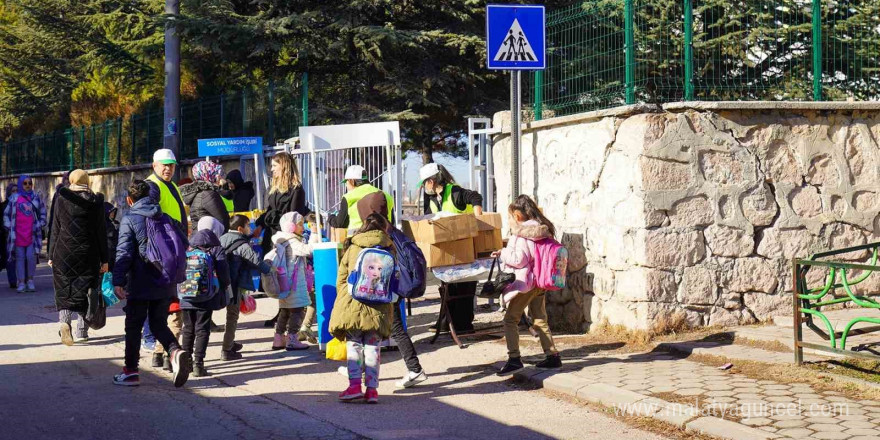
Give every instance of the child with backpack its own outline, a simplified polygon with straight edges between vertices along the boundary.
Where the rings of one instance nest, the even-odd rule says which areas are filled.
[[[230,284],[229,271],[224,251],[219,238],[224,232],[224,225],[212,217],[202,217],[197,224],[198,230],[192,235],[187,253],[186,280],[178,285],[178,295],[184,323],[181,335],[183,348],[193,353],[193,376],[202,377],[209,375],[203,365],[209,340],[213,312],[224,308],[228,305],[227,290]]]
[[[264,261],[272,267],[269,273],[263,275],[263,286],[268,296],[279,299],[279,313],[273,340],[272,350],[307,350],[310,346],[298,340],[298,333],[306,315],[306,308],[311,305],[308,289],[308,282],[306,272],[306,258],[312,254],[315,244],[320,242],[320,234],[312,234],[308,244],[303,242],[304,217],[296,211],[284,214],[279,221],[280,230],[272,236],[273,249],[264,257]]]
[[[390,336],[392,331],[393,311],[393,293],[397,288],[398,274],[396,254],[392,240],[386,232],[389,228],[387,213],[387,203],[382,193],[375,193],[362,198],[357,204],[357,209],[364,224],[350,239],[346,240],[344,253],[339,264],[337,295],[329,325],[329,331],[335,338],[346,341],[349,387],[338,396],[340,401],[349,402],[364,398],[369,403],[378,403],[378,384],[381,360],[379,343]],[[366,382],[366,394],[362,388],[363,380]]]
[[[528,195],[519,195],[509,207],[510,222],[512,236],[503,250],[493,253],[493,257],[499,257],[502,264],[514,272],[515,280],[505,290],[504,297],[507,307],[503,320],[509,359],[497,375],[502,376],[510,375],[524,368],[520,357],[518,324],[527,307],[546,358],[537,364],[538,368],[561,368],[561,359],[556,349],[548,326],[545,305],[545,290],[559,290],[545,283],[541,276],[542,257],[552,258],[551,255],[542,256],[539,251],[545,243],[558,245],[553,238],[556,232],[553,224],[543,215],[534,201]],[[559,277],[559,274],[550,273],[547,278]],[[568,258],[563,247],[560,256]],[[564,266],[561,273],[563,280],[565,275]]]
[[[240,301],[246,291],[251,290],[247,287],[252,285],[252,270],[258,270],[262,273],[269,273],[270,266],[260,259],[260,255],[250,246],[250,221],[245,215],[237,214],[230,219],[230,230],[219,239],[225,252],[230,274],[230,281],[233,297],[226,309],[226,325],[221,354],[221,359],[225,361],[241,359],[240,351],[243,347],[241,343],[235,342],[235,333],[240,314]]]
[[[311,329],[316,317],[314,279],[314,274],[313,259],[311,255],[306,258],[306,264],[305,268],[308,285],[308,291],[311,304],[306,309],[306,314],[297,335],[298,341],[307,341],[312,344],[317,344],[317,334]],[[304,231],[303,238],[305,242],[310,242],[312,234],[320,235],[320,231],[315,231],[316,227],[316,217],[314,213],[309,213],[305,218],[305,223],[310,227]]]
[[[122,372],[114,377],[114,385],[135,386],[140,384],[138,369],[142,329],[145,321],[149,320],[153,333],[170,356],[174,385],[179,388],[187,381],[191,367],[191,354],[181,348],[168,325],[168,311],[172,298],[176,297],[177,272],[185,261],[186,240],[179,233],[168,216],[162,213],[158,205],[149,196],[149,186],[144,180],[135,180],[129,185],[127,201],[131,208],[121,221],[117,247],[115,253],[115,262],[112,273],[116,294],[120,299],[127,299],[125,310],[125,366]],[[166,251],[157,253],[158,247]]]

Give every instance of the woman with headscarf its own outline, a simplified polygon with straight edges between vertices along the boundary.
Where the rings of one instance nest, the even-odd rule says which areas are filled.
[[[190,224],[194,229],[201,217],[212,217],[218,220],[223,226],[225,232],[229,226],[229,214],[225,206],[219,191],[221,182],[223,178],[223,169],[220,164],[207,161],[202,161],[195,164],[192,169],[193,183],[181,186],[180,190],[184,203],[190,207]]]
[[[7,240],[8,232],[5,227],[0,227],[0,255],[0,267],[7,269],[7,276],[10,289],[15,289],[17,286],[17,280],[15,270],[14,255],[10,255],[7,250],[6,244]],[[11,184],[7,185],[5,194],[6,198],[0,205],[0,212],[5,212],[10,197],[17,192],[17,186],[16,182]]]
[[[74,312],[79,314],[76,338],[83,340],[88,339],[87,328],[84,318],[88,310],[89,290],[100,288],[103,273],[108,271],[109,254],[107,243],[104,202],[103,196],[92,192],[89,187],[89,176],[85,171],[78,169],[71,172],[69,187],[59,189],[55,201],[55,210],[52,220],[50,242],[49,263],[52,268],[56,306],[59,312],[61,342],[69,346],[74,342],[71,333],[71,323]]]
[[[234,212],[242,212],[249,211],[251,202],[255,195],[253,182],[245,182],[240,171],[236,169],[229,172],[226,177],[226,187],[230,193],[234,208]],[[228,194],[226,197],[229,198]]]
[[[23,175],[18,178],[18,191],[9,198],[4,214],[4,227],[8,230],[7,243],[7,250],[9,257],[15,259],[17,286],[18,293],[27,291],[32,292],[36,291],[33,280],[35,275],[37,256],[42,246],[42,229],[46,224],[46,207],[40,196],[34,190],[33,179],[29,176]]]

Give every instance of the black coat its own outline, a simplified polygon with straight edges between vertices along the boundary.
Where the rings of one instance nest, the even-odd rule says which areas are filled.
[[[53,262],[53,278],[55,291],[56,307],[82,313],[87,311],[89,289],[100,288],[101,279],[100,266],[108,262],[107,236],[105,226],[104,204],[103,196],[89,192],[74,192],[67,188],[61,188],[54,199],[55,208],[51,228],[49,260]]]
[[[274,248],[271,238],[274,233],[280,231],[280,220],[283,215],[289,212],[298,212],[305,217],[310,211],[306,203],[305,192],[301,186],[297,186],[291,190],[284,193],[274,192],[269,194],[266,212],[256,221],[256,225],[263,227],[264,233],[261,245],[263,251],[263,255],[265,255]]]
[[[242,212],[249,211],[251,202],[255,195],[255,191],[253,182],[245,182],[242,177],[241,172],[237,170],[232,170],[227,174],[226,179],[234,185],[235,189],[231,191],[234,208],[234,212]]]
[[[224,231],[229,229],[229,214],[219,192],[219,187],[204,181],[197,181],[189,184],[181,186],[180,190],[184,203],[190,207],[190,225],[192,230],[196,231],[198,221],[203,217],[209,216],[214,218],[221,222],[224,227]]]

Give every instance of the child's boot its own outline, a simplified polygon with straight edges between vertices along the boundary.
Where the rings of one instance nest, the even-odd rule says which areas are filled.
[[[365,395],[365,398],[368,404],[377,404],[378,402],[378,392],[376,388],[367,388]]]
[[[284,336],[283,334],[275,333],[273,341],[272,350],[281,350],[285,349],[285,345]]]
[[[305,350],[309,348],[309,345],[299,341],[296,334],[289,334],[287,339],[288,339],[286,347],[287,352],[288,351],[301,350]]]
[[[346,390],[339,394],[339,400],[343,402],[349,402],[363,398],[364,394],[362,390],[362,383],[360,379],[354,379],[356,380],[349,379],[350,385]]]

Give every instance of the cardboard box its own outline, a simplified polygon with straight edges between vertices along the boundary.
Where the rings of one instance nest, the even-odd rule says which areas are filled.
[[[331,235],[330,240],[331,242],[344,243],[347,238],[347,232],[348,232],[346,228],[331,228]]]
[[[497,213],[485,213],[481,216],[475,216],[477,222],[478,234],[474,239],[474,251],[476,256],[483,254],[494,252],[503,248],[502,233],[501,235],[502,222],[501,215]]]
[[[473,238],[466,238],[459,240],[443,243],[428,244],[428,243],[417,242],[418,247],[421,249],[426,259],[428,268],[465,264],[471,263],[475,261]]]
[[[472,215],[463,214],[427,220],[413,221],[404,221],[404,233],[418,243],[430,244],[443,243],[475,237],[478,232],[476,218]]]

